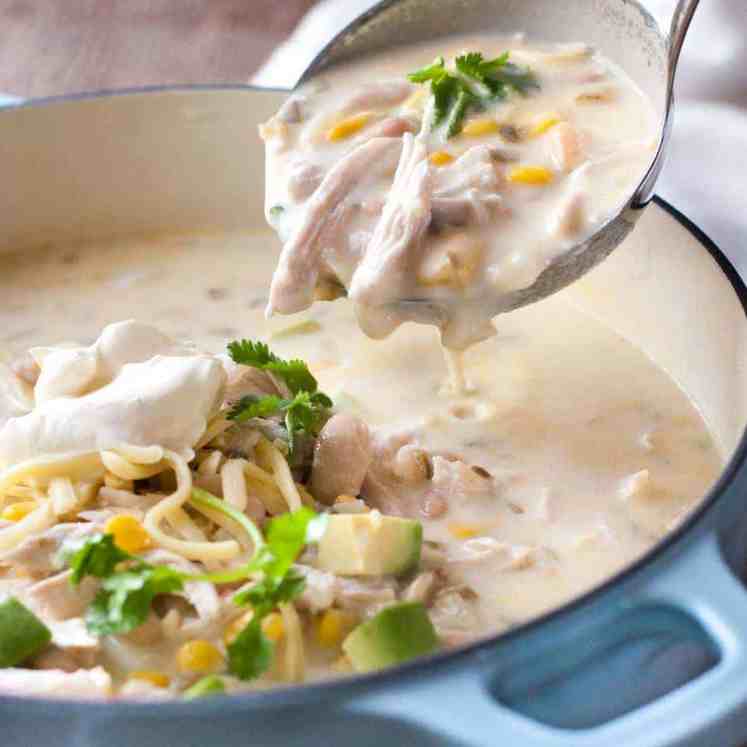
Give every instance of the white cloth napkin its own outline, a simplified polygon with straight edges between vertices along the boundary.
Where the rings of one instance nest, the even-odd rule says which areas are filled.
[[[702,0],[685,45],[678,77],[678,103],[669,157],[656,191],[687,215],[718,243],[743,274],[747,276],[747,213],[744,192],[747,185],[747,4],[744,0]],[[266,86],[290,87],[298,78],[312,58],[333,36],[358,15],[375,4],[375,0],[324,0],[307,14],[291,37],[274,52],[251,81]],[[676,0],[648,0],[647,5],[663,26],[667,26]]]

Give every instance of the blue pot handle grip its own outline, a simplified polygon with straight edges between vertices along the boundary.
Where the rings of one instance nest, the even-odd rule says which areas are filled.
[[[698,621],[712,640],[718,652],[718,662],[709,670],[671,692],[618,718],[588,729],[559,729],[532,720],[497,702],[489,690],[488,680],[481,666],[456,668],[419,682],[415,679],[404,692],[399,688],[371,696],[353,706],[354,710],[382,719],[394,719],[416,727],[423,738],[412,743],[427,745],[447,743],[467,747],[613,747],[671,747],[677,745],[718,745],[723,747],[743,741],[747,732],[747,592],[726,565],[715,533],[710,533],[695,542],[660,573],[656,574],[636,593],[632,603],[647,606],[659,604],[681,609]],[[705,737],[710,727],[720,730],[717,741]]]

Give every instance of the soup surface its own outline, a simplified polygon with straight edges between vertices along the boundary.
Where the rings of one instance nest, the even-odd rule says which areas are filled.
[[[368,637],[386,648],[382,610],[397,607],[421,633],[413,654],[432,625],[440,648],[454,646],[514,626],[578,595],[633,561],[682,519],[715,480],[722,463],[706,424],[683,392],[649,359],[610,329],[574,307],[563,294],[501,318],[497,335],[470,348],[465,355],[466,383],[453,393],[436,328],[405,323],[384,341],[374,342],[359,331],[352,303],[322,303],[293,317],[264,318],[269,282],[277,258],[272,237],[262,233],[155,237],[2,256],[0,347],[5,363],[0,401],[0,496],[2,502],[0,595],[17,599],[51,631],[51,642],[10,666],[0,639],[0,693],[159,697],[192,688],[236,690],[328,677],[396,662],[345,643],[360,626],[377,620]],[[240,568],[251,547],[238,525],[189,502],[149,524],[152,510],[179,495],[182,461],[193,484],[235,505],[267,531],[271,517],[284,513],[287,468],[273,461],[283,448],[284,419],[225,421],[226,409],[257,386],[281,387],[276,378],[244,380],[249,369],[215,357],[231,339],[263,338],[280,358],[303,358],[338,412],[304,450],[302,431],[290,464],[300,500],[336,520],[360,522],[353,533],[337,535],[346,557],[331,557],[323,542],[304,549],[295,566],[307,588],[262,619],[263,640],[274,641],[275,661],[258,677],[237,665],[236,636],[252,622],[232,599],[247,577],[228,584],[189,581],[183,590],[161,593],[143,622],[127,630],[107,613],[111,632],[91,635],[91,601],[101,581],[93,574],[73,590],[59,550],[68,542],[109,534],[153,566],[166,565],[196,575]],[[134,317],[177,340],[191,339],[206,356],[159,336],[149,326],[108,328],[109,339],[126,339],[124,365],[112,374],[117,345],[99,343],[97,376],[71,381],[87,351],[35,351],[37,364],[22,356],[28,348],[74,341],[89,346],[110,323]],[[84,432],[88,404],[112,389],[114,381],[125,391],[105,429]],[[78,451],[73,462],[44,471],[36,462],[31,479],[8,477],[23,459],[53,455],[60,461],[76,444],[94,442],[92,462]],[[148,410],[175,425],[166,436],[119,416],[142,394]],[[54,408],[67,418],[74,405],[79,416],[60,429],[40,427],[28,438],[25,416],[50,425]],[[178,360],[180,368],[133,379],[140,366],[165,366]],[[238,652],[255,664],[257,651],[241,638]],[[152,341],[153,351],[136,355],[134,339]],[[202,552],[204,540],[226,551],[220,557]],[[20,398],[35,381],[26,416]],[[356,537],[373,543],[373,559],[362,550]],[[422,527],[422,541],[406,532],[414,523]],[[134,526],[109,523],[123,516],[136,519]],[[394,547],[399,555],[388,566],[382,559]],[[173,392],[182,398],[169,410],[165,403]],[[29,531],[28,516],[46,517]],[[414,541],[420,558],[406,556]],[[337,444],[333,423],[345,437]]]
[[[372,337],[382,338],[407,319],[438,325],[446,345],[458,349],[492,334],[491,318],[501,309],[512,308],[515,292],[530,286],[553,260],[594,233],[628,200],[655,153],[658,135],[656,117],[649,101],[623,71],[589,46],[540,44],[518,37],[470,36],[396,49],[325,74],[300,89],[260,131],[267,146],[266,215],[285,243],[272,283],[268,306],[269,312],[290,313],[309,307],[315,297],[327,299],[346,292],[354,302],[361,327]]]

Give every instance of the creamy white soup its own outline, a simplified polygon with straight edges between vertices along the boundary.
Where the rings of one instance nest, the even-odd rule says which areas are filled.
[[[683,391],[642,352],[559,295],[501,318],[496,335],[467,349],[463,383],[454,392],[436,327],[407,323],[379,342],[360,332],[353,303],[320,303],[292,317],[264,318],[270,280],[278,257],[271,234],[253,234],[162,236],[52,248],[0,258],[0,352],[0,693],[115,698],[197,697],[370,671],[508,629],[575,597],[633,561],[682,520],[714,481],[723,463],[705,422]]]
[[[598,230],[628,200],[654,155],[658,138],[657,120],[650,102],[622,70],[588,45],[539,44],[520,37],[453,37],[393,50],[321,75],[293,94],[276,115],[260,128],[267,150],[266,213],[284,243],[269,295],[268,312],[286,314],[309,308],[315,298],[329,299],[346,293],[354,303],[361,328],[372,337],[383,338],[406,319],[438,325],[446,345],[457,350],[493,334],[492,316],[510,305],[511,292],[529,287],[551,262]]]

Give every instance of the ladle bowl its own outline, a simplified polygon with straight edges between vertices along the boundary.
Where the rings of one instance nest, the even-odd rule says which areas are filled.
[[[662,29],[643,5],[634,0],[484,0],[383,0],[340,32],[315,58],[299,82],[305,82],[326,68],[395,46],[421,42],[449,34],[526,32],[530,38],[556,42],[585,42],[593,45],[624,69],[653,102],[659,119],[658,145],[649,167],[630,196],[596,232],[549,263],[531,286],[506,293],[498,292],[490,301],[496,314],[536,302],[574,282],[608,256],[628,235],[651,200],[657,178],[663,166],[672,122],[674,98],[673,85],[681,48],[699,0],[678,0],[668,29]],[[406,316],[422,321],[435,320],[439,313],[428,301],[406,300]]]

